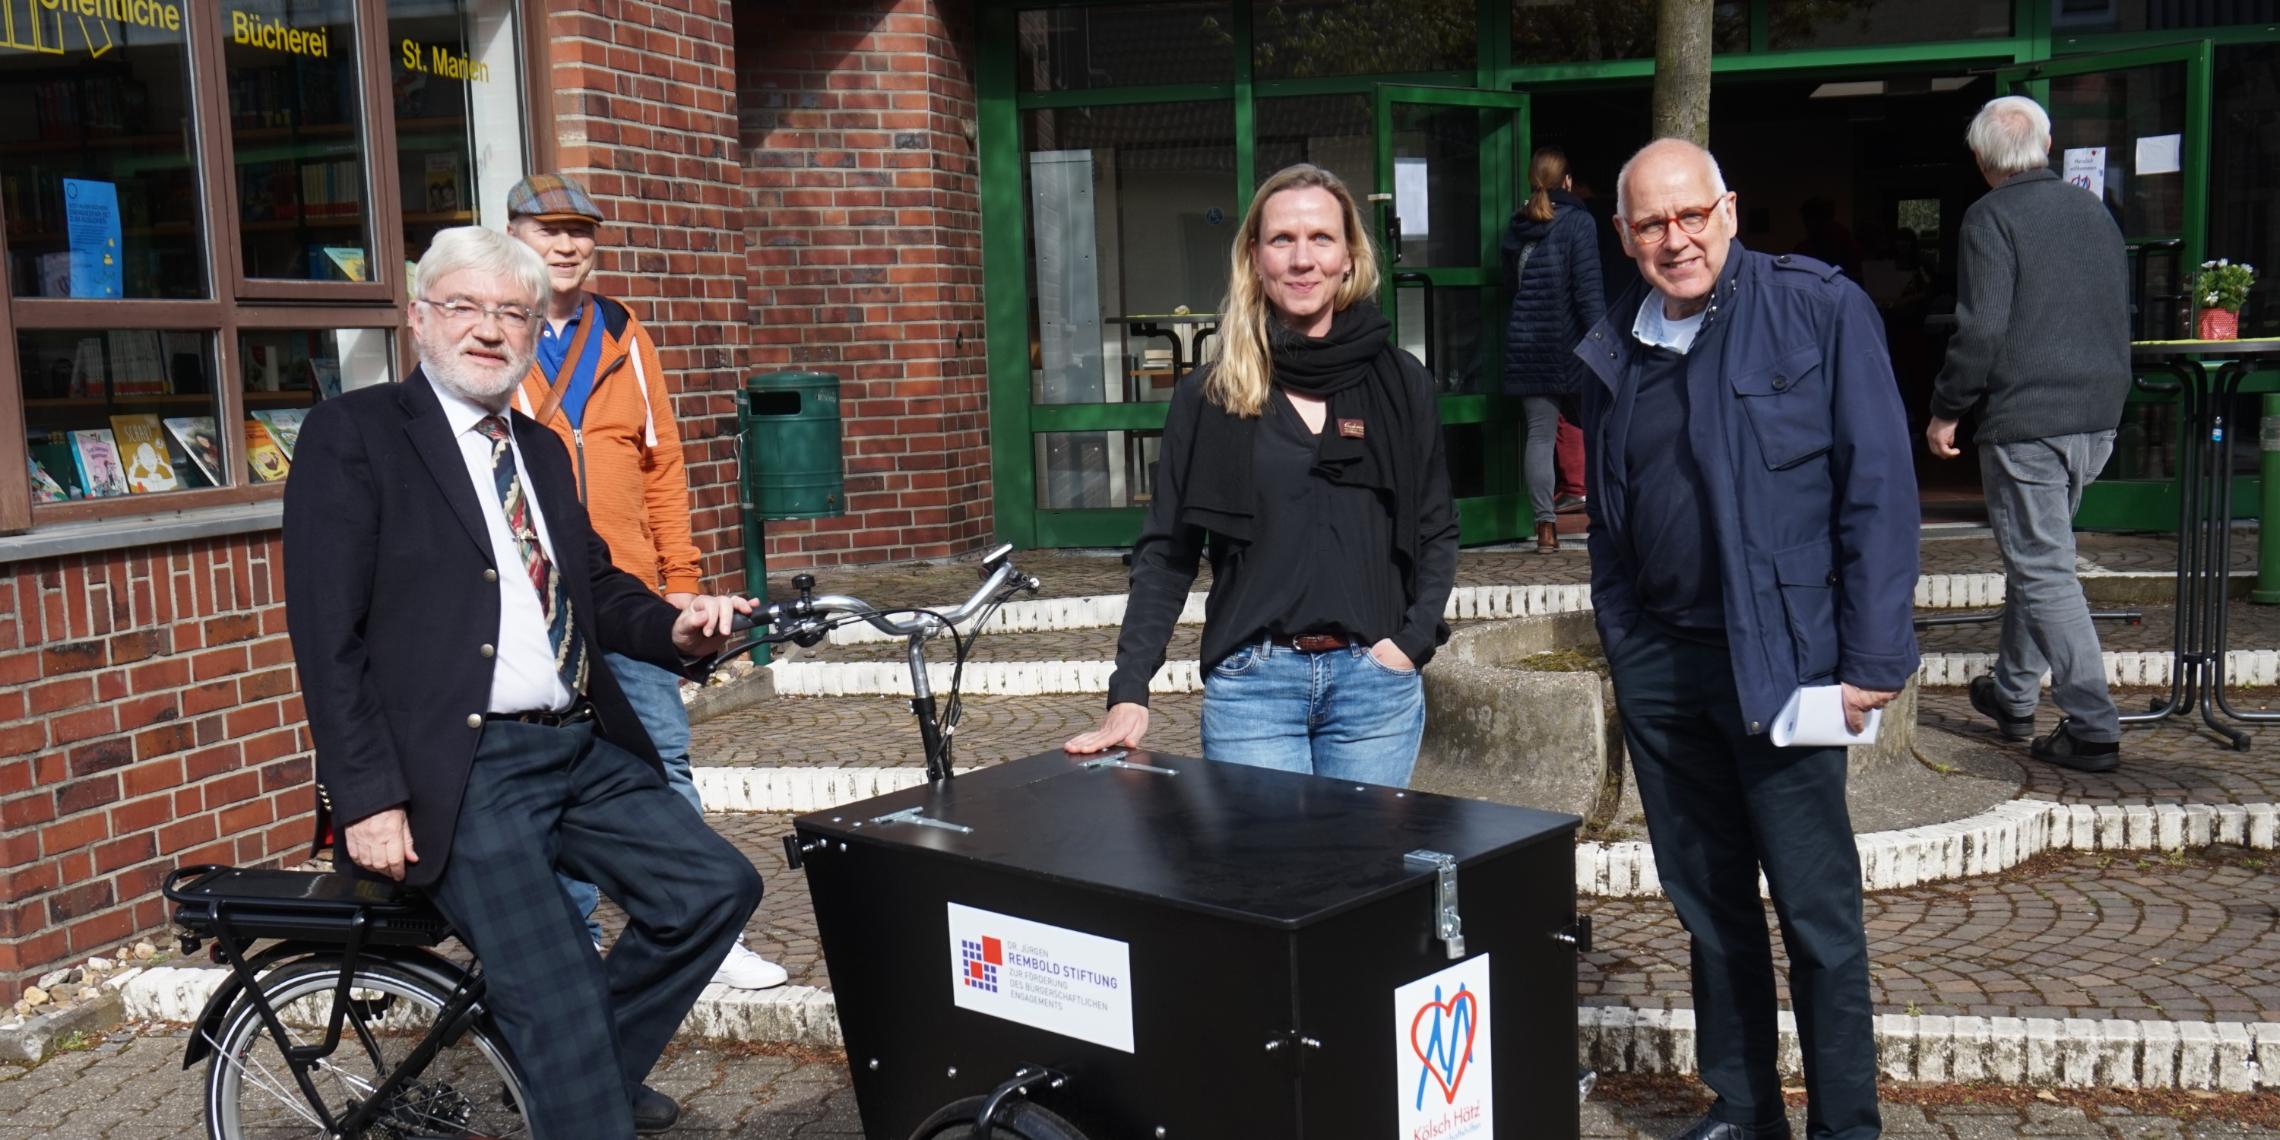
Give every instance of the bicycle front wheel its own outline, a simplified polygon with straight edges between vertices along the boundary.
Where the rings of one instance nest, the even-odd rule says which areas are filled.
[[[458,1034],[390,1098],[364,1136],[393,1139],[430,1136],[527,1137],[530,1131],[521,1110],[525,1095],[507,1050],[488,1027],[477,1023]],[[360,962],[352,979],[339,1046],[311,1069],[311,1082],[335,1122],[365,1101],[433,1029],[450,993],[417,973],[383,961]],[[211,1140],[277,1140],[325,1136],[326,1131],[249,993],[241,997],[222,1021],[207,1074],[207,1125]],[[296,1047],[321,1043],[334,1007],[340,973],[337,961],[288,964],[263,976],[259,985]]]
[[[993,1135],[1004,1140],[1087,1140],[1086,1135],[1056,1114],[1033,1102],[1017,1097],[1006,1103],[991,1130]],[[987,1098],[976,1096],[957,1101],[937,1111],[913,1134],[912,1140],[968,1140],[978,1134],[977,1120]]]

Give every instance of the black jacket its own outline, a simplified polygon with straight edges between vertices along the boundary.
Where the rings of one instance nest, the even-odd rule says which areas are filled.
[[[1578,393],[1583,373],[1572,352],[1584,333],[1604,315],[1605,305],[1594,225],[1582,201],[1568,192],[1553,191],[1554,216],[1549,222],[1532,219],[1523,211],[1514,216],[1502,240],[1505,292],[1511,298],[1504,351],[1503,391],[1506,395],[1556,397]],[[1523,271],[1519,255],[1533,242]]]
[[[1969,207],[1961,223],[1957,323],[1930,405],[1934,415],[1948,419],[1976,418],[1975,440],[1983,445],[2115,429],[2131,384],[2128,265],[2124,239],[2100,200],[2044,169],[2011,176]]]
[[[319,791],[339,828],[399,804],[406,807],[419,862],[408,866],[408,882],[432,883],[445,867],[492,680],[501,599],[494,574],[522,570],[495,566],[481,504],[432,383],[418,370],[401,383],[357,390],[314,406],[303,427],[284,501],[284,551],[288,626],[315,748]],[[578,499],[566,452],[552,432],[517,412],[510,415],[515,441],[552,539],[551,552],[590,653],[612,650],[680,672],[684,664],[670,637],[677,612],[637,579],[615,568]],[[588,686],[602,736],[656,766],[657,755],[609,670],[596,661]]]
[[[1148,685],[1165,660],[1166,648],[1206,548],[1206,529],[1184,518],[1183,495],[1198,418],[1204,406],[1202,370],[1181,380],[1168,410],[1149,511],[1133,550],[1129,593],[1106,703],[1149,703]],[[1403,623],[1390,639],[1421,668],[1447,636],[1442,617],[1455,577],[1458,534],[1435,391],[1422,366],[1406,353],[1399,353],[1412,430],[1407,443],[1422,466],[1416,565],[1402,568],[1406,605]],[[1245,545],[1212,533],[1208,551],[1214,577],[1206,602],[1200,661],[1206,672],[1262,631],[1276,608],[1275,583],[1246,574]]]

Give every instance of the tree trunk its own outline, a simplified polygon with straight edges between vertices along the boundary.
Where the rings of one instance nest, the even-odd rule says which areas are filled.
[[[1707,148],[1714,0],[1659,0],[1652,116],[1653,136],[1683,138]]]

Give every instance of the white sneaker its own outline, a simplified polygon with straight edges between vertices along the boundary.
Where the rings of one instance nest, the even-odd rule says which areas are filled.
[[[786,983],[789,974],[783,967],[765,959],[747,947],[739,939],[715,973],[714,982],[736,989],[755,990],[771,988]]]

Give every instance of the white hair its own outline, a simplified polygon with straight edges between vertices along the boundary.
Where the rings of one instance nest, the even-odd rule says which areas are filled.
[[[1967,129],[1966,140],[1979,165],[1990,174],[2006,177],[2048,166],[2052,124],[2045,110],[2029,97],[2008,95],[1990,100],[1975,115]]]
[[[1634,168],[1648,153],[1659,148],[1679,149],[1696,157],[1705,165],[1713,195],[1722,199],[1728,189],[1718,162],[1708,150],[1686,139],[1669,137],[1655,140],[1640,148],[1621,168],[1616,181],[1616,213],[1618,218],[1627,220],[1627,186]]]
[[[456,272],[473,271],[506,278],[531,308],[540,308],[548,295],[548,273],[542,258],[525,243],[501,232],[472,225],[438,230],[415,268],[414,283],[438,281]]]

